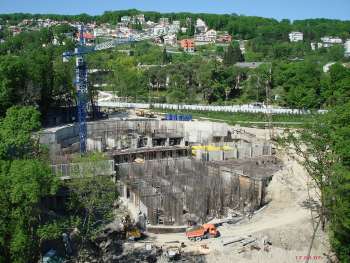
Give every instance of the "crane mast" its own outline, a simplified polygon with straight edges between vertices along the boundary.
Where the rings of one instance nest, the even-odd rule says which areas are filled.
[[[87,125],[86,121],[87,117],[87,108],[88,88],[87,83],[88,79],[87,72],[87,67],[86,63],[84,59],[84,42],[85,42],[83,34],[84,34],[84,30],[82,26],[81,26],[79,34],[79,46],[75,49],[76,59],[76,71],[75,69],[76,77],[75,75],[76,80],[75,81],[77,93],[78,111],[79,131],[80,153],[86,153],[87,129]]]
[[[89,53],[107,49],[115,47],[119,45],[139,41],[150,39],[150,37],[141,35],[136,38],[130,38],[116,39],[99,44],[98,44],[93,47],[85,47],[84,31],[84,27],[81,25],[79,29],[79,43],[74,51],[68,51],[63,53],[63,61],[66,62],[72,57],[76,57],[75,70],[75,84],[77,92],[77,104],[79,127],[79,131],[80,153],[83,154],[86,152],[87,136],[87,116],[88,94],[88,83],[87,64],[84,58],[84,55]]]

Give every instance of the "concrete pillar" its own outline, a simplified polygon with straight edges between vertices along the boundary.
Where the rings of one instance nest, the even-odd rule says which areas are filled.
[[[180,142],[180,146],[183,147],[185,146],[185,139],[186,138],[182,137]]]
[[[152,137],[148,136],[147,139],[147,147],[152,147]]]

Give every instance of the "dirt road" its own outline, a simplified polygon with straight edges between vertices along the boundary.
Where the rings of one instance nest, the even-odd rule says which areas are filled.
[[[305,262],[304,258],[307,254],[308,249],[313,231],[311,217],[309,209],[303,207],[303,202],[308,199],[307,183],[309,182],[307,174],[303,167],[294,160],[285,155],[280,153],[280,157],[284,163],[284,168],[276,173],[269,185],[268,190],[268,198],[271,200],[265,208],[256,214],[249,220],[244,220],[241,224],[235,225],[230,225],[226,224],[219,228],[222,235],[220,238],[197,242],[208,245],[210,252],[205,258],[205,262],[279,262]],[[251,250],[243,252],[237,250],[236,246],[223,246],[222,241],[230,237],[247,236],[249,235],[256,237],[258,240],[264,237],[271,241],[272,245],[269,252],[263,251]],[[317,234],[311,254],[313,260],[318,260],[313,262],[327,262],[323,252],[328,251],[328,242],[325,234],[320,231]],[[184,234],[164,234],[151,236],[155,243],[162,244],[166,242],[177,240],[184,243],[189,246],[198,246],[185,239]]]

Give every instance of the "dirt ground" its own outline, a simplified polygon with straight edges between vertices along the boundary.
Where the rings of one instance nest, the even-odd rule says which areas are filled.
[[[313,231],[313,227],[310,210],[302,203],[308,199],[308,193],[307,186],[309,179],[306,172],[300,164],[280,151],[278,151],[278,157],[284,162],[284,168],[276,173],[268,187],[268,197],[271,201],[260,211],[255,214],[250,220],[246,219],[237,224],[233,225],[225,224],[218,229],[222,235],[218,238],[200,241],[196,243],[188,241],[183,233],[175,234],[167,234],[151,235],[150,238],[154,244],[161,246],[167,242],[174,241],[184,242],[187,247],[185,250],[201,250],[205,255],[200,260],[195,262],[242,262],[273,263],[306,262],[307,257]],[[325,255],[329,250],[327,235],[321,231],[318,231],[311,251],[311,256],[309,262],[328,262]],[[243,237],[249,237],[257,239],[258,249],[251,248],[249,245],[244,248],[239,242],[225,246],[222,244],[230,238]],[[259,132],[249,129],[249,132],[258,133],[260,137],[265,137],[265,130],[260,130]],[[263,240],[268,240],[271,245],[268,245],[265,252],[264,248]],[[204,251],[200,245],[205,245],[209,248]]]

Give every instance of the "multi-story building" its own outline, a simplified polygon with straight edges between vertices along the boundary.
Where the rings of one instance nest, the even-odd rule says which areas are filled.
[[[341,38],[337,37],[333,37],[325,36],[326,37],[322,37],[321,40],[323,43],[328,44],[342,44],[343,42]]]
[[[197,42],[208,42],[206,35],[203,33],[199,33],[194,35],[194,40]]]
[[[169,18],[163,17],[159,19],[159,24],[163,26],[169,26]]]
[[[204,33],[201,33],[195,34],[194,38],[196,42],[198,42],[211,43],[216,42],[217,34],[218,33],[214,30],[210,30]]]
[[[144,14],[138,14],[140,15],[136,15],[136,19],[140,24],[144,24],[145,22],[145,18]]]
[[[302,32],[298,32],[294,31],[296,32],[291,32],[289,35],[290,42],[294,42],[303,41],[303,34]]]
[[[226,32],[217,36],[217,40],[216,41],[220,43],[228,43],[232,42],[232,36],[230,35]]]
[[[158,36],[165,34],[168,32],[168,28],[160,24],[153,27],[153,35]]]
[[[175,34],[169,34],[171,35],[167,34],[169,35],[164,36],[164,45],[166,45],[175,46],[177,43],[177,38]]]
[[[217,37],[217,31],[213,29],[209,30],[205,33],[209,42],[215,42]]]
[[[178,32],[180,30],[181,26],[181,25],[180,21],[176,20],[175,19],[172,23],[173,26],[178,29]]]
[[[345,42],[344,46],[345,50],[345,57],[350,57],[350,39],[349,39]]]
[[[322,46],[323,47],[327,48],[333,46],[333,45],[342,44],[343,42],[341,38],[337,37],[332,37],[326,36],[321,38]]]
[[[180,41],[180,45],[182,49],[186,52],[187,52],[191,53],[195,51],[195,43],[193,39],[184,39]]]
[[[173,23],[168,26],[169,32],[169,33],[174,34],[178,33],[179,32],[181,28],[180,25],[180,21],[173,21]]]
[[[129,16],[122,16],[121,18],[121,22],[128,23],[132,22],[131,21],[131,17]]]
[[[197,33],[205,33],[208,29],[208,28],[206,24],[202,19],[198,18],[196,21],[195,30]]]
[[[95,28],[93,31],[93,35],[96,37],[94,38],[99,37],[108,36],[109,34],[109,30],[106,28],[98,27],[100,28]]]

